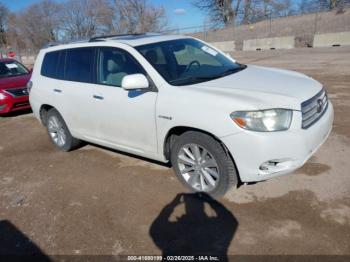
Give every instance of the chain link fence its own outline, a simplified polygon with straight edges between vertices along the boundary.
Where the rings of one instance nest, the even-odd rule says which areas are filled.
[[[218,29],[214,29],[214,24],[205,24],[198,26],[179,28],[174,28],[161,32],[168,34],[185,34],[210,42],[235,41],[236,50],[242,50],[243,40],[277,37],[293,36],[295,39],[295,47],[309,47],[313,45],[313,39],[315,34],[329,33],[350,31],[350,9],[346,9],[341,13],[337,13],[336,11],[328,12],[321,12],[299,15],[288,16],[276,18],[269,18],[260,22],[253,24],[234,26]]]

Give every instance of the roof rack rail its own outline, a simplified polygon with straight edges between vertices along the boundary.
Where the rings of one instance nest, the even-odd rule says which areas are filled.
[[[49,42],[45,44],[44,44],[42,48],[44,49],[50,47],[61,45],[67,44],[82,43],[90,41],[86,39],[77,39],[75,40],[67,41],[63,41]]]
[[[42,50],[43,49],[51,47],[56,46],[63,44],[60,42],[48,42],[46,43],[42,46]]]
[[[122,37],[133,36],[137,37],[138,36],[151,36],[160,35],[159,33],[147,32],[143,33],[135,33],[123,34],[119,34],[103,35],[90,38],[89,42],[103,41],[110,38],[115,38]]]
[[[92,42],[103,41],[110,38],[113,38],[129,36],[151,36],[160,35],[159,33],[147,32],[143,33],[138,33],[120,34],[116,34],[106,35],[96,36],[89,39],[76,39],[68,41],[63,41],[49,42],[45,44],[42,48],[46,48],[55,46],[59,45],[68,44],[79,43]]]
[[[103,35],[90,38],[89,42],[102,41],[107,38],[119,37],[128,36],[134,36],[143,35],[146,33],[132,33],[128,34],[119,34]]]

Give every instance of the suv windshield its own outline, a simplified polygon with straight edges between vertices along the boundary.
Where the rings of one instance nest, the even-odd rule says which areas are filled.
[[[136,48],[161,75],[169,83],[176,86],[194,84],[218,78],[243,70],[246,66],[232,61],[232,60],[206,45],[201,42],[194,39],[181,39],[177,40],[173,40],[138,46]]]
[[[23,65],[15,61],[2,61],[4,62],[0,62],[0,78],[12,77],[21,75],[28,74],[29,72]]]

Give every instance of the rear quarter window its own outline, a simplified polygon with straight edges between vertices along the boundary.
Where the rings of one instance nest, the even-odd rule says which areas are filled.
[[[41,75],[52,78],[57,78],[57,67],[59,59],[60,52],[58,51],[54,52],[50,52],[45,54],[42,65],[41,70]]]

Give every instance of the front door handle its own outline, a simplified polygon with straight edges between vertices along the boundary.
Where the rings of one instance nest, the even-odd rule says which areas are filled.
[[[94,100],[95,99],[102,100],[104,99],[104,97],[97,95],[93,95]]]
[[[63,91],[60,89],[53,89],[53,91],[57,93],[61,93]]]

